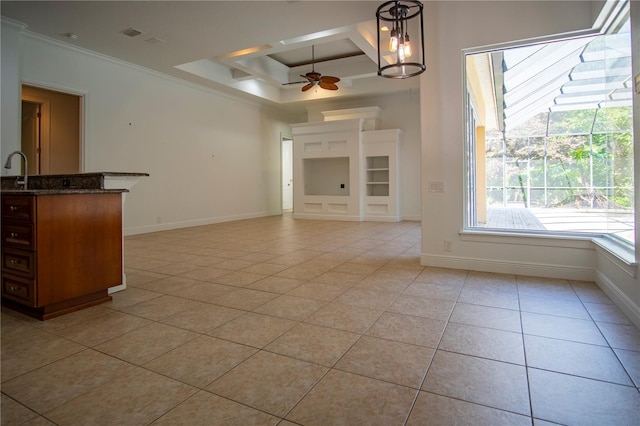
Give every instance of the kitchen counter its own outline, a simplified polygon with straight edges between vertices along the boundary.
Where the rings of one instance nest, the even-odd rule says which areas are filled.
[[[129,190],[127,184],[120,188],[115,188],[109,183],[115,180],[120,181],[130,179],[136,180],[141,177],[148,177],[149,173],[113,172],[91,172],[89,173],[65,174],[41,175],[29,175],[27,188],[30,190],[57,190],[61,191],[78,190],[99,190],[116,189]],[[3,192],[13,190],[21,190],[17,183],[17,178],[23,176],[2,176],[0,182],[0,188]]]

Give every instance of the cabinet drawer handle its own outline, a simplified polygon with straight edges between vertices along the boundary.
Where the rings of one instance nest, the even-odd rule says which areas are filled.
[[[10,290],[13,292],[15,292],[19,290],[19,287],[15,286],[10,286]]]
[[[22,263],[21,260],[15,259],[10,259],[10,261],[9,262],[14,265],[18,265]]]
[[[11,232],[10,235],[11,238],[17,238],[19,235],[19,233],[15,232]]]
[[[18,207],[17,206],[11,205],[9,208],[10,211],[13,212],[17,211],[18,209]]]

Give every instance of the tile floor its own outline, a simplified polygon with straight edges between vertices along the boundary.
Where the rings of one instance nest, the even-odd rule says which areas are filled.
[[[2,309],[2,425],[8,425],[426,425],[466,424],[473,425],[548,425],[553,424],[640,425],[640,333],[593,283],[420,267],[420,231],[418,223],[358,223],[294,220],[288,215],[127,237],[125,242],[128,290],[114,294],[112,302],[41,323]]]

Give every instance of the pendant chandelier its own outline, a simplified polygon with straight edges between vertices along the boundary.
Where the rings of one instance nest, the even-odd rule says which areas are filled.
[[[387,78],[402,79],[418,75],[425,71],[423,13],[423,5],[417,0],[404,0],[402,1],[388,1],[379,6],[376,12],[377,24],[378,64],[378,75]]]

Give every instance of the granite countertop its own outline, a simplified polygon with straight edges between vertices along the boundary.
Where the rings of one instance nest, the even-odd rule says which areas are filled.
[[[26,191],[21,189],[16,184],[17,179],[23,176],[1,176],[0,187],[3,193],[14,193],[47,194],[51,195],[58,194],[85,193],[114,192],[128,192],[128,189],[105,189],[105,178],[112,177],[121,177],[125,178],[130,177],[145,177],[150,175],[146,173],[115,172],[91,172],[87,173],[65,174],[39,175],[28,175],[28,188]]]
[[[84,194],[97,194],[130,192],[126,189],[29,189],[25,190],[19,189],[1,189],[0,193],[4,195],[61,195]]]

